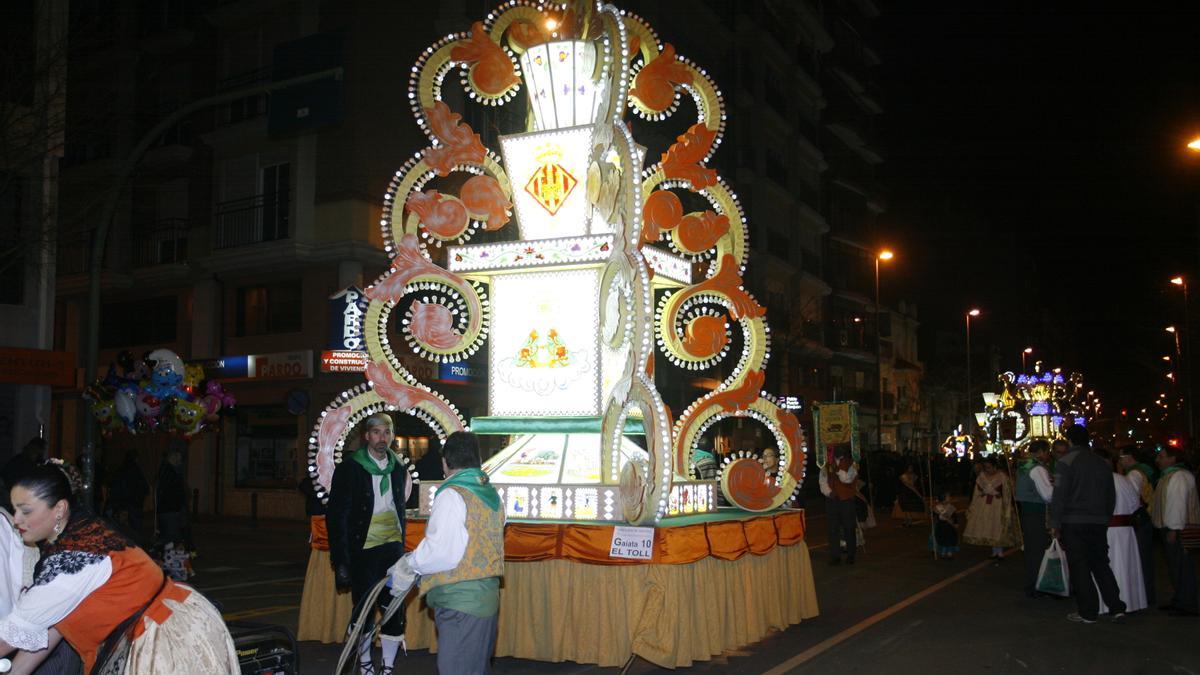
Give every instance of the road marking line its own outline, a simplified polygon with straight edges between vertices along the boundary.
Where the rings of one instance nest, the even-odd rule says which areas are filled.
[[[782,675],[800,666],[833,647],[928,596],[992,564],[992,560],[985,560],[953,576],[943,580],[875,614],[802,652],[764,673],[764,675]],[[1006,556],[1018,549],[1011,549],[1003,554]]]
[[[204,593],[209,593],[214,591],[265,585],[288,583],[299,581],[303,581],[306,577],[301,576],[280,579],[266,580],[247,582],[210,587],[202,587],[196,584],[191,584]]]
[[[286,612],[299,608],[299,605],[280,605],[223,614],[222,618],[227,621],[236,620],[240,620]]]

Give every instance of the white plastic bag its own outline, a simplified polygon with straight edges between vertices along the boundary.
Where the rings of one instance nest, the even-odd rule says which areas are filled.
[[[1037,579],[1036,590],[1044,593],[1063,596],[1070,596],[1069,570],[1066,555],[1057,539],[1052,539],[1051,543],[1044,554]]]

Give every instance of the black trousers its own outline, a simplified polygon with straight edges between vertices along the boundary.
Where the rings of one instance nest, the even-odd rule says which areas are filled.
[[[1061,530],[1061,542],[1066,551],[1072,585],[1080,614],[1084,619],[1095,620],[1099,609],[1099,597],[1102,597],[1111,614],[1124,613],[1126,606],[1119,596],[1119,588],[1109,562],[1106,524],[1081,524],[1063,523]],[[1097,597],[1097,585],[1100,593]]]
[[[1132,523],[1139,551],[1145,590],[1149,605],[1153,607],[1157,602],[1155,578],[1154,527],[1150,517],[1145,508],[1141,507],[1133,514]]]
[[[840,540],[846,540],[848,558],[854,558],[857,547],[856,529],[857,521],[854,500],[840,500],[831,497],[826,499],[828,527],[828,537],[830,556],[835,559],[840,558]]]
[[[1024,544],[1023,556],[1024,560],[1024,589],[1027,594],[1035,593],[1037,577],[1044,554],[1049,545],[1049,539],[1045,519],[1045,506],[1040,504],[1032,504],[1025,502],[1018,502],[1020,509],[1020,523]]]
[[[34,675],[83,675],[83,664],[81,658],[64,638],[55,649],[34,671]]]
[[[1183,548],[1181,535],[1177,530],[1174,543],[1167,543],[1166,538],[1167,529],[1160,529],[1164,544],[1168,568],[1173,588],[1173,594],[1169,603],[1179,609],[1191,612],[1197,612],[1200,607],[1197,595],[1197,575],[1194,561],[1187,550]]]
[[[403,543],[398,542],[390,542],[379,546],[362,550],[351,555],[351,593],[356,609],[361,601],[379,581],[387,575],[389,570],[404,553]],[[401,610],[382,626],[381,635],[397,637],[405,633],[405,612]],[[393,598],[386,590],[379,595],[376,605],[381,614]],[[364,634],[368,634],[367,629],[372,628],[376,619],[373,615],[364,627]]]

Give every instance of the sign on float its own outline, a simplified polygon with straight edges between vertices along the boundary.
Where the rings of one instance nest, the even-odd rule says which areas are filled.
[[[614,526],[609,556],[615,558],[622,558],[651,561],[653,556],[655,528],[622,526]]]

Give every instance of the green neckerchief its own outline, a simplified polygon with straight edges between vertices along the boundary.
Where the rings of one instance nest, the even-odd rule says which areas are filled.
[[[1141,470],[1149,481],[1152,485],[1156,479],[1155,470],[1144,463],[1139,462],[1132,466],[1129,470]]]
[[[371,475],[381,476],[380,491],[381,496],[388,494],[390,487],[390,476],[397,464],[397,458],[391,450],[387,450],[387,463],[384,468],[380,468],[365,446],[354,452],[351,457]]]
[[[1032,471],[1032,470],[1038,463],[1034,458],[1030,458],[1023,462],[1019,466],[1019,470],[1022,474],[1026,474]]]
[[[1158,478],[1159,482],[1166,478],[1170,474],[1183,469],[1184,467],[1178,463],[1167,468],[1162,471]]]
[[[470,491],[484,503],[489,509],[494,511],[500,509],[500,499],[496,490],[492,487],[486,474],[480,468],[465,468],[459,470],[445,480],[437,489],[435,496],[448,487],[453,486],[461,487]]]

